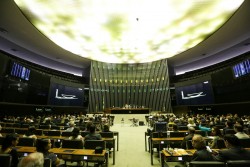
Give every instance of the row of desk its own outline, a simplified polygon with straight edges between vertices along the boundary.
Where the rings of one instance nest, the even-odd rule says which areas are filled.
[[[113,146],[113,165],[115,165],[115,155],[116,151],[115,147],[116,149],[116,144],[115,140],[117,139],[114,138],[103,138],[101,139],[107,142],[112,142]],[[37,136],[38,139],[46,139],[57,140],[61,140],[66,139],[69,137],[57,136]],[[27,147],[28,150],[31,149],[31,153],[32,151],[32,149],[31,148]],[[117,152],[118,150],[118,145],[117,147]],[[25,146],[22,147],[25,149]],[[52,149],[56,149],[58,148],[54,148]],[[21,147],[20,145],[19,147]]]
[[[48,151],[51,152],[57,155],[58,155],[59,158],[64,160],[67,161],[83,161],[100,162],[104,162],[106,167],[108,167],[108,153],[105,149],[101,154],[95,154],[95,150],[89,149],[78,149],[60,148],[53,148]],[[36,152],[36,148],[34,147],[24,147],[20,146],[16,148],[19,153],[31,153]]]

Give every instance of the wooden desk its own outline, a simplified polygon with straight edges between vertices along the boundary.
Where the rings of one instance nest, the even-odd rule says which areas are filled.
[[[161,167],[164,167],[164,162],[187,162],[191,161],[193,155],[196,150],[192,149],[193,150],[176,149],[178,150],[172,150],[170,151],[166,150],[162,150],[160,155],[160,159]]]
[[[177,137],[175,138],[151,138],[150,147],[151,163],[152,166],[153,164],[153,150],[154,152],[153,148],[153,144],[158,144],[159,146],[159,150],[160,148],[161,143],[162,145],[165,144],[163,145],[167,144],[172,141],[172,142],[177,141],[182,141],[184,137]],[[159,151],[161,151],[160,149]]]
[[[150,109],[148,108],[106,108],[105,111],[105,113],[112,114],[149,114]]]
[[[94,162],[105,162],[106,167],[108,166],[108,154],[106,150],[102,150],[104,151],[100,154],[95,154],[95,150],[91,149],[77,149],[59,148],[53,148],[48,151],[53,153],[59,155],[61,159],[66,160],[75,160],[90,161],[90,160]],[[31,153],[36,152],[36,147],[25,147],[19,146],[21,147],[17,147],[17,151],[20,153]]]

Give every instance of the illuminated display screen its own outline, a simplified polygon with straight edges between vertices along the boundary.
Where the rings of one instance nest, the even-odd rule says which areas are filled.
[[[83,106],[83,102],[84,92],[82,88],[74,87],[72,87],[55,83],[51,83],[50,90],[49,99],[48,103],[50,104],[48,105],[68,106]]]
[[[178,105],[194,105],[209,104],[213,104],[214,102],[213,92],[212,87],[210,81],[205,81],[203,82],[202,82],[190,85],[178,87],[175,88],[176,96],[176,101]]]
[[[30,73],[30,69],[27,68],[15,62],[12,64],[11,71],[10,75],[11,73],[11,75],[27,81],[29,80]]]
[[[237,78],[241,76],[243,76],[250,73],[250,60],[248,60],[250,59],[246,60],[233,66],[233,69],[234,77]]]
[[[155,61],[171,57],[187,50],[195,46],[211,35],[227,21],[241,5],[244,0],[161,0],[137,0],[133,1],[123,0],[62,0],[55,1],[26,0],[15,0],[15,2],[29,21],[42,33],[52,41],[61,47],[77,55],[93,60],[111,63],[143,63]]]

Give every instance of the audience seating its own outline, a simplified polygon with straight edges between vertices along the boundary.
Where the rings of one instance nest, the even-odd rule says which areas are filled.
[[[29,146],[34,147],[36,142],[36,139],[35,138],[21,137],[20,136],[19,141],[17,145],[18,146]]]
[[[49,158],[44,158],[44,167],[51,167],[52,166],[51,159]]]
[[[217,141],[217,145],[218,149],[222,149],[227,147],[226,146],[225,143],[223,139],[218,139]]]
[[[86,131],[82,131],[81,134],[82,137],[84,137],[88,134],[90,133]]]
[[[70,137],[72,134],[72,132],[68,131],[62,131],[61,136],[66,137]]]
[[[27,129],[17,128],[19,129],[15,129],[15,133],[19,134],[20,135],[21,134],[22,135],[26,133],[27,131]]]
[[[8,154],[0,154],[0,160],[1,166],[6,167],[11,167],[11,164],[12,156]]]
[[[188,134],[185,134],[188,132],[170,132],[170,137],[184,137]]]
[[[187,140],[186,143],[186,149],[194,149],[192,144],[192,140]]]
[[[250,167],[250,160],[234,160],[230,161],[227,161],[226,163],[227,167]]]
[[[188,128],[187,126],[178,126],[178,130],[183,131],[187,130],[186,131],[189,129]]]
[[[106,150],[106,142],[102,140],[86,140],[84,144],[84,148],[87,149],[95,149],[97,147],[102,147],[104,151],[105,148]]]
[[[208,136],[207,135],[207,133],[205,131],[197,130],[196,129],[195,134],[198,134],[204,137]]]
[[[246,148],[250,148],[250,138],[245,138],[247,139],[240,139],[241,145],[242,147]]]
[[[10,128],[6,127],[8,128],[2,128],[1,133],[7,133],[5,134],[10,133],[15,133],[15,129],[14,128]]]
[[[35,135],[42,136],[43,134],[43,130],[41,129],[36,129],[34,132]]]
[[[62,148],[67,148],[78,149],[82,149],[83,147],[83,141],[81,140],[76,140],[64,139],[62,142]]]
[[[0,144],[1,146],[5,137],[0,137]]]
[[[49,130],[48,132],[47,130],[47,135],[50,136],[61,136],[61,131],[57,130]]]
[[[192,161],[189,163],[189,167],[225,167],[225,163],[224,162],[212,161]]]
[[[226,129],[225,132],[225,134],[235,134],[236,133],[234,129]]]

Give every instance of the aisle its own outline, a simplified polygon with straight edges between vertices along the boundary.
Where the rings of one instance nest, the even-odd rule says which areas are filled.
[[[130,124],[126,124],[122,127],[121,124],[116,124],[110,129],[113,131],[118,131],[119,133],[119,150],[116,154],[116,162],[115,166],[120,167],[151,167],[150,158],[150,153],[145,151],[145,147],[144,134],[147,129],[147,126],[130,127]],[[155,166],[159,167],[160,165],[159,160],[155,158],[153,167],[154,166]],[[113,166],[110,158],[109,164],[111,167]]]

